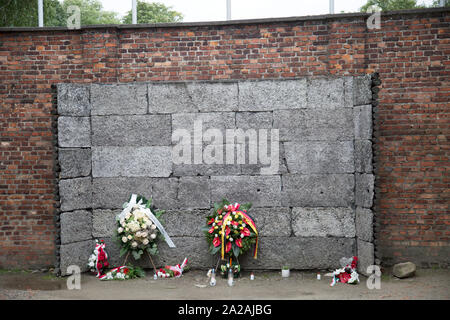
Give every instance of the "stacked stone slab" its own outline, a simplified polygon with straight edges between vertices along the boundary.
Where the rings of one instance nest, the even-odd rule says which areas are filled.
[[[171,250],[162,240],[156,263],[160,265],[180,263],[186,255],[192,268],[209,268],[217,262],[208,253],[207,244],[200,229],[215,202],[225,197],[232,201],[254,203],[250,211],[260,231],[258,260],[252,259],[251,254],[241,259],[244,268],[261,269],[278,269],[284,264],[296,269],[334,268],[339,266],[339,258],[359,254],[362,268],[373,263],[372,206],[373,188],[371,134],[370,77],[334,77],[281,80],[209,82],[100,84],[58,84],[58,140],[59,144],[61,216],[61,270],[64,275],[69,264],[76,264],[86,271],[86,262],[93,248],[95,239],[105,239],[112,264],[120,264],[117,246],[113,240],[116,216],[132,192],[153,198],[155,207],[167,210],[162,220],[177,247]],[[263,175],[261,169],[268,166],[260,162],[240,164],[175,164],[172,160],[172,151],[177,142],[171,139],[176,129],[184,129],[192,133],[194,121],[202,119],[203,130],[214,128],[225,134],[227,129],[279,129],[279,166],[276,172]],[[227,149],[227,141],[202,141],[199,150],[211,143]],[[145,260],[140,265],[149,266]]]

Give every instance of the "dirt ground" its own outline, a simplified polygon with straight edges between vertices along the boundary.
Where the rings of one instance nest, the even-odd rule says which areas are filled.
[[[122,281],[101,281],[91,274],[81,274],[81,290],[67,290],[67,278],[58,278],[49,273],[14,272],[2,270],[0,274],[0,300],[18,300],[93,299],[133,299],[172,300],[221,299],[238,300],[242,299],[251,300],[283,299],[296,300],[314,300],[319,299],[344,300],[407,300],[450,299],[450,271],[445,269],[418,269],[414,278],[398,279],[386,272],[381,276],[381,289],[368,289],[365,276],[360,276],[360,283],[356,285],[337,283],[334,287],[330,287],[331,277],[325,277],[323,272],[321,281],[316,279],[316,272],[302,272],[291,271],[291,278],[281,278],[280,272],[255,272],[255,280],[251,281],[248,272],[243,272],[241,277],[236,279],[234,286],[229,287],[225,279],[218,277],[216,287],[209,287],[205,271],[189,271],[180,278],[160,279],[154,281],[150,270],[145,278]]]

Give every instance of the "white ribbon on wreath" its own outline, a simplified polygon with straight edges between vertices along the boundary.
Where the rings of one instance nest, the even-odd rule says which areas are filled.
[[[154,223],[161,233],[163,235],[164,239],[171,249],[176,247],[175,245],[167,233],[164,228],[158,220],[153,214],[149,208],[146,208],[146,206],[142,204],[142,200],[139,200],[139,202],[136,202],[137,198],[137,194],[133,194],[130,200],[122,211],[117,217],[117,221],[125,217],[127,213],[131,213],[131,210],[136,207],[137,207],[147,215],[150,220]]]

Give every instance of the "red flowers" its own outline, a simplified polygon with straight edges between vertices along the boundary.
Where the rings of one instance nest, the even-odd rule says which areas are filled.
[[[227,237],[229,235],[231,231],[229,227],[227,226],[226,227],[225,229],[226,233]]]
[[[238,238],[235,242],[238,247],[241,248],[242,248],[242,239],[240,238]]]
[[[355,269],[357,264],[358,259],[355,255],[353,258],[353,260],[351,264],[351,268],[354,269]]]
[[[210,225],[210,224],[214,223],[215,219],[213,218],[212,218],[208,221],[208,225]]]
[[[215,227],[211,227],[209,231],[208,231],[211,235],[213,233],[215,229],[213,228]]]
[[[225,251],[226,251],[227,254],[231,249],[232,245],[230,241],[228,241],[226,245]]]
[[[241,231],[241,235],[242,234],[245,236],[250,236],[250,232],[248,228],[244,227]]]
[[[218,247],[221,243],[221,241],[219,237],[215,237],[213,241],[213,245],[216,247]]]

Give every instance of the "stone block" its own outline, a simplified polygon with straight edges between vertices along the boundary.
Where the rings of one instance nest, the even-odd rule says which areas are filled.
[[[160,220],[170,237],[204,237],[204,235],[200,228],[206,225],[206,218],[209,214],[209,209],[180,209],[176,210],[168,210],[162,215]]]
[[[282,206],[314,207],[320,206],[341,207],[347,207],[352,205],[354,200],[354,176],[351,174],[334,174],[322,175],[318,174],[306,175],[288,174],[282,176]]]
[[[271,269],[280,269],[284,265],[289,265],[291,269],[335,269],[339,267],[339,261],[342,257],[355,255],[356,250],[355,239],[351,238],[319,237],[261,237],[259,242],[258,251],[258,259],[254,259],[251,252],[239,258],[241,265],[244,270]]]
[[[357,207],[356,210],[355,224],[356,228],[356,235],[358,239],[369,242],[373,242],[373,215],[372,210],[359,207]]]
[[[234,164],[229,164],[231,165],[225,164],[174,164],[173,169],[173,176],[206,176],[229,175],[237,175],[241,174],[241,170],[240,165]]]
[[[122,116],[92,116],[92,146],[152,146],[171,145],[171,119],[170,115],[124,115]]]
[[[148,91],[149,113],[157,113],[198,112],[198,107],[194,104],[186,83],[148,83]]]
[[[157,208],[164,209],[175,209],[179,208],[190,209],[195,209],[202,208],[206,209],[210,207],[209,198],[209,177],[180,177],[182,178],[154,179],[153,192],[154,204]]]
[[[255,164],[250,163],[249,159],[249,146],[246,146],[245,153],[246,151],[246,160],[245,164],[240,165],[242,175],[269,175],[284,174],[288,172],[286,165],[285,156],[285,149],[283,143],[279,143],[279,138],[274,138],[271,133],[268,133],[267,149],[261,148],[261,144],[258,144],[257,155],[257,163]],[[262,155],[265,158],[262,162]],[[275,147],[278,146],[278,151]]]
[[[80,266],[80,271],[83,272],[88,271],[87,262],[95,247],[95,240],[86,240],[84,241],[76,242],[68,244],[62,244],[60,248],[60,267],[62,276],[68,275],[67,268],[72,265]]]
[[[239,128],[246,129],[250,128],[258,130],[259,129],[271,129],[273,121],[273,112],[237,112],[236,115],[236,127]]]
[[[224,111],[236,111],[238,108],[238,86],[237,82],[193,82],[187,84],[187,88],[193,103],[200,112],[217,111],[223,112]],[[177,111],[183,110],[185,112],[182,108]]]
[[[354,150],[353,141],[336,141],[332,142],[312,141],[305,141],[301,142],[284,142],[285,155],[289,173],[296,173],[309,174],[316,173],[353,173],[355,169],[354,166]]]
[[[291,212],[290,208],[285,207],[281,207],[265,208],[252,207],[248,212],[248,213],[255,223],[260,237],[272,237],[281,236],[290,237],[292,229],[291,226]]]
[[[59,147],[90,147],[91,145],[90,117],[74,117],[60,116],[58,119],[58,141]]]
[[[344,101],[345,105],[350,107],[353,106],[353,77],[351,76],[346,76],[348,77],[344,77]]]
[[[116,216],[120,214],[122,210],[121,209],[115,210],[102,209],[98,210],[93,210],[92,217],[92,233],[93,237],[113,237],[117,228]]]
[[[355,228],[355,216],[352,208],[338,207],[294,207],[292,210],[292,226],[295,237],[339,237],[354,238],[356,233]]]
[[[61,169],[60,174],[60,178],[64,179],[67,178],[85,177],[90,175],[91,171],[91,149],[72,148],[70,149],[58,149],[58,156],[59,162]]]
[[[415,275],[416,267],[415,263],[409,262],[405,262],[403,263],[399,263],[394,265],[392,270],[392,274],[396,277],[401,279],[410,277]]]
[[[58,114],[66,116],[90,116],[90,89],[89,85],[68,83],[62,83],[57,85],[57,94]]]
[[[210,181],[209,177],[182,177],[179,179],[178,192],[178,208],[209,208],[210,200]]]
[[[172,115],[172,128],[175,138],[177,135],[177,131],[182,130],[186,130],[190,140],[186,141],[183,136],[182,141],[173,141],[174,143],[201,144],[205,139],[205,142],[216,144],[225,144],[226,140],[226,128],[235,129],[235,112],[213,112],[211,113],[177,113]],[[206,129],[216,129],[220,130],[221,140],[217,140],[211,141],[207,136]],[[199,141],[194,135],[194,130],[196,136],[198,133]],[[214,137],[213,132],[209,131]]]
[[[354,144],[355,148],[355,171],[361,173],[371,173],[373,170],[372,161],[373,157],[372,146],[372,142],[369,140],[355,140]]]
[[[152,195],[152,188],[155,181],[151,178],[134,178],[116,177],[114,178],[93,178],[92,186],[93,192],[93,208],[112,209],[118,209],[122,208],[123,204],[128,201],[130,197],[133,193],[141,195],[149,199]]]
[[[363,174],[355,173],[355,204],[362,207],[366,208],[370,208],[373,202],[374,188],[374,175],[370,174]]]
[[[143,114],[147,113],[147,85],[143,83],[129,83],[125,84],[91,84],[91,104],[92,108],[91,113],[93,115],[113,115],[136,114]]]
[[[62,180],[59,181],[59,189],[61,205],[61,211],[71,211],[79,209],[92,208],[92,185],[90,176],[83,178],[78,178]]]
[[[333,108],[348,107],[352,107],[351,103],[348,106],[345,102],[344,89],[344,78],[313,78],[308,80],[307,100],[307,104],[308,108]]]
[[[280,176],[211,176],[211,203],[218,202],[225,198],[232,202],[237,202],[241,203],[252,202],[254,207],[279,207],[281,203],[280,195],[281,191],[281,181]]]
[[[353,105],[357,106],[358,105],[363,105],[370,104],[372,99],[371,82],[372,84],[371,76],[369,75],[363,75],[365,76],[354,77],[353,82]]]
[[[368,276],[367,270],[367,266],[374,265],[374,245],[371,243],[361,240],[357,239],[357,254],[358,258],[357,271],[362,274]]]
[[[152,190],[153,200],[153,205],[160,209],[173,209],[179,207],[178,200],[179,178],[161,178],[159,179],[153,179],[152,182],[153,186]]]
[[[92,216],[91,212],[84,210],[78,210],[71,212],[63,212],[60,217],[61,227],[61,243],[64,244],[86,240],[90,240],[92,237]]]
[[[172,154],[171,147],[167,146],[151,146],[147,147],[92,147],[92,173],[93,177],[168,177],[172,171]]]
[[[368,140],[372,139],[372,105],[365,105],[361,106],[354,107],[354,129],[355,129],[354,133],[355,139]]]
[[[353,108],[340,108],[338,109],[310,109],[288,110],[275,110],[273,113],[273,127],[280,130],[280,141],[296,141],[319,140],[331,141],[340,140],[353,140],[354,135]]]
[[[255,81],[247,81],[239,82],[239,111],[268,111],[284,109],[298,109],[306,107],[306,98],[307,84],[306,79],[301,79],[299,80],[277,80]]]

